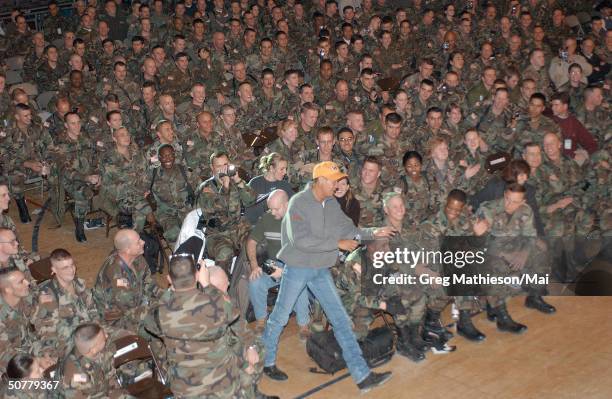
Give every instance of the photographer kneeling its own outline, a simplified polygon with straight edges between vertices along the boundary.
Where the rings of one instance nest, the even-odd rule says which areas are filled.
[[[288,194],[284,191],[279,189],[271,192],[267,200],[268,211],[256,223],[247,241],[246,250],[251,270],[249,277],[249,292],[255,315],[258,330],[263,331],[268,313],[267,308],[267,300],[268,290],[273,287],[279,286],[284,264],[275,258],[281,247],[281,221],[287,211],[288,203]],[[309,332],[309,308],[308,291],[304,290],[299,296],[294,307],[297,318],[297,322],[300,328],[299,333],[300,341],[306,342]],[[261,267],[257,261],[257,244],[265,244],[266,248],[267,259]]]

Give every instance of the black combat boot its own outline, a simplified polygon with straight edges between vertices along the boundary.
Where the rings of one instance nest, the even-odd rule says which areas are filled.
[[[84,230],[84,219],[82,218],[75,218],[75,236],[77,241],[80,242],[86,242],[87,240]]]
[[[442,324],[440,318],[440,311],[435,311],[428,309],[426,313],[425,321],[423,331],[423,338],[426,342],[431,343],[432,341],[432,335],[436,337],[442,338],[445,342],[449,340],[453,337],[453,333],[446,329]]]
[[[493,309],[497,320],[497,328],[501,331],[505,331],[514,333],[519,334],[527,330],[527,326],[516,322],[512,319],[507,310],[505,303]]]
[[[487,319],[490,321],[495,321],[496,317],[493,307],[487,302],[486,305],[486,311]]]
[[[405,326],[398,329],[397,352],[401,355],[407,357],[415,362],[419,362],[425,358],[425,354],[414,346],[412,336],[413,331],[410,326]]]
[[[526,297],[525,306],[529,308],[535,309],[543,313],[551,314],[556,312],[556,308],[545,301],[542,296],[538,295],[530,295]]]
[[[254,388],[255,390],[256,399],[279,399],[279,397],[277,396],[267,395],[259,391],[259,390],[257,386]]]
[[[457,324],[457,330],[458,334],[471,341],[480,341],[485,340],[486,336],[476,328],[473,324],[470,312],[469,310],[460,310],[459,320]]]
[[[415,324],[410,326],[411,332],[411,341],[414,347],[423,352],[425,352],[429,350],[430,346],[427,342],[423,340],[421,331],[420,326],[420,324]]]
[[[31,222],[31,220],[28,208],[24,197],[20,197],[22,198],[16,198],[15,201],[17,205],[19,213],[19,215],[21,223],[26,224],[30,222]]]

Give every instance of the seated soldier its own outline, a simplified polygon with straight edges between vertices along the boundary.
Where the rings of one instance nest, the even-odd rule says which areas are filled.
[[[374,269],[373,264],[374,254],[378,252],[387,252],[392,250],[391,246],[399,248],[404,247],[414,240],[409,231],[402,228],[405,211],[402,195],[392,192],[385,195],[384,202],[384,209],[387,225],[398,230],[391,243],[387,240],[375,240],[368,242],[366,246],[357,249],[348,256],[344,264],[339,268],[336,283],[343,293],[343,302],[355,325],[354,329],[357,337],[361,340],[367,336],[369,325],[373,322],[376,309],[384,310],[392,315],[398,330],[398,338],[397,347],[398,353],[416,362],[425,358],[425,352],[429,347],[421,338],[420,333],[422,321],[426,305],[426,297],[418,285],[412,286],[407,286],[403,290],[391,285],[384,285],[382,289],[373,284],[373,275],[385,269]],[[403,273],[414,274],[415,271],[408,266],[386,265],[394,273]],[[370,282],[364,286],[361,282]]]
[[[35,342],[35,338],[30,320],[33,308],[33,298],[30,292],[30,284],[24,273],[15,267],[0,268],[0,373],[6,372],[9,359],[19,353],[30,353],[37,356],[41,347]],[[45,368],[50,366],[56,361],[47,356],[39,358]]]
[[[271,192],[266,201],[269,210],[255,224],[246,243],[246,252],[251,268],[249,279],[249,293],[255,316],[258,330],[263,331],[268,313],[267,304],[268,290],[273,287],[279,286],[282,273],[282,262],[276,259],[276,255],[280,249],[281,231],[281,221],[287,211],[288,199],[287,193],[280,188]],[[304,290],[299,296],[294,307],[297,318],[297,322],[300,327],[299,337],[304,343],[308,337],[309,309],[308,291]],[[267,259],[273,261],[274,266],[269,266],[264,269],[259,264],[257,258],[257,244],[266,246]]]
[[[61,357],[69,346],[73,331],[79,324],[98,320],[98,315],[91,291],[86,286],[84,280],[76,277],[76,266],[73,257],[67,250],[60,248],[52,251],[50,255],[51,269],[53,278],[42,283],[38,286],[39,297],[32,321],[35,327],[38,339],[43,342],[45,348],[50,348],[50,353],[55,357]]]
[[[112,136],[115,146],[106,153],[100,162],[101,184],[100,192],[102,209],[117,218],[117,223],[120,228],[132,227],[137,231],[142,231],[145,223],[146,216],[150,211],[143,194],[146,190],[146,179],[141,178],[146,174],[146,164],[144,156],[137,146],[133,142],[129,132],[124,126],[112,131]]]
[[[68,112],[65,117],[65,131],[59,134],[55,142],[52,152],[57,169],[58,179],[57,184],[61,185],[62,189],[74,199],[74,211],[75,237],[78,242],[87,242],[84,230],[85,217],[90,208],[90,202],[95,195],[100,184],[100,177],[97,163],[94,156],[93,146],[90,140],[83,135],[81,129],[81,120],[77,112]]]
[[[201,191],[198,204],[202,211],[202,217],[206,224],[206,248],[208,255],[212,259],[229,274],[232,260],[250,227],[248,223],[242,216],[242,209],[255,202],[257,195],[254,190],[247,186],[230,162],[228,155],[223,152],[214,152],[210,159],[213,176],[201,184]]]
[[[138,332],[142,319],[146,314],[148,308],[157,301],[160,291],[143,256],[144,244],[136,231],[129,229],[123,229],[118,231],[114,238],[114,249],[104,262],[98,273],[93,291],[93,296],[101,317],[113,327],[120,328],[133,332]]]
[[[8,228],[0,227],[0,269],[14,267],[24,273],[31,283],[33,280],[28,266],[32,263],[32,260],[27,258],[27,253],[24,251],[20,251],[19,243],[15,234],[12,230]]]
[[[60,364],[59,376],[54,377],[60,380],[60,390],[65,398],[79,398],[83,397],[94,398],[118,398],[128,394],[120,389],[113,365],[114,346],[107,338],[107,334],[101,326],[95,323],[86,323],[78,326],[74,332],[74,346],[70,352],[65,355]]]
[[[155,221],[162,227],[165,239],[171,244],[177,239],[183,220],[192,207],[194,202],[194,194],[192,186],[191,177],[182,164],[175,163],[175,150],[171,145],[165,144],[159,148],[159,155],[160,167],[153,168],[147,198],[153,211]]]

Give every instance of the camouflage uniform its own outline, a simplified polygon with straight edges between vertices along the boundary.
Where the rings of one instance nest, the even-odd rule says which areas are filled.
[[[61,286],[55,278],[41,283],[38,287],[38,292],[52,298],[48,301],[39,301],[33,316],[33,321],[38,339],[44,342],[44,346],[51,350],[50,355],[55,358],[63,356],[69,347],[74,329],[80,324],[97,320],[98,316],[90,289],[86,288],[85,283],[82,279],[76,278],[72,283],[75,290],[75,294],[70,293]]]
[[[147,330],[163,340],[168,352],[168,370],[170,385],[174,395],[184,398],[223,398],[238,397],[247,399],[255,397],[253,380],[245,384],[246,375],[243,369],[242,352],[244,347],[237,334],[241,334],[246,326],[239,319],[239,313],[226,295],[210,284],[201,290],[197,288],[184,291],[167,291],[160,300],[159,306],[153,309],[146,320]]]
[[[182,71],[177,67],[175,67],[167,74],[162,78],[162,89],[173,97],[176,104],[179,104],[190,99],[189,95],[194,81],[195,80],[194,75],[189,68],[186,73]]]
[[[56,67],[52,68],[47,62],[43,62],[37,69],[36,74],[36,82],[40,91],[40,92],[51,91],[58,91],[60,88],[60,81],[66,73],[66,69],[58,63]]]
[[[372,145],[366,146],[364,155],[369,156],[374,156],[382,162],[382,167],[380,181],[383,187],[392,187],[398,181],[403,170],[403,166],[401,164],[401,160],[406,147],[408,147],[398,140],[394,143],[388,142],[390,141],[384,135],[381,140]]]
[[[95,187],[85,179],[90,175],[98,174],[98,162],[94,154],[92,143],[86,138],[81,135],[76,141],[72,139],[64,132],[57,140],[51,152],[55,162],[55,168],[58,179],[58,184],[61,184],[63,190],[70,194],[74,201],[74,211],[76,219],[83,219],[90,208],[90,201],[93,200]]]
[[[122,82],[118,82],[114,77],[110,78],[104,77],[98,85],[96,91],[96,95],[101,99],[106,95],[110,93],[117,95],[122,110],[129,109],[133,103],[135,103],[141,96],[140,86],[135,82],[127,79]]]
[[[367,194],[359,181],[352,189],[354,198],[359,201],[361,212],[360,211],[359,227],[376,227],[381,225],[383,221],[382,200],[383,194],[384,192],[382,184],[379,182],[374,190],[371,194]]]
[[[103,398],[132,398],[125,392],[120,390],[117,381],[116,370],[113,366],[113,356],[116,351],[115,345],[107,338],[106,346],[95,360],[87,358],[79,353],[76,347],[75,347],[61,359],[59,366],[59,372],[61,392],[64,398],[69,399],[73,399],[90,398],[94,399]]]
[[[433,210],[437,212],[441,208],[448,194],[454,188],[463,189],[465,185],[465,180],[462,168],[452,160],[449,159],[446,163],[443,170],[438,169],[433,160],[425,160],[423,166],[423,173],[429,182],[432,195],[432,199],[439,201],[432,204]]]
[[[164,236],[168,242],[174,242],[177,238],[184,218],[191,209],[194,198],[190,198],[194,185],[198,183],[191,180],[190,172],[186,171],[183,165],[175,163],[171,169],[167,169],[160,167],[152,169],[152,179],[150,183],[150,192],[154,197],[157,205],[154,211],[155,217],[157,221],[162,227],[164,232]]]
[[[145,216],[150,210],[144,199],[143,193],[149,188],[145,186],[146,182],[143,178],[146,174],[146,162],[142,153],[133,145],[130,149],[131,158],[126,158],[116,150],[116,147],[109,150],[102,159],[100,163],[100,170],[101,180],[100,195],[103,200],[101,206],[108,213],[113,216],[121,212],[128,214],[132,214],[135,231],[141,231],[145,223]]]
[[[93,291],[93,297],[100,315],[103,319],[107,312],[120,312],[121,316],[117,319],[109,317],[107,321],[114,327],[134,332],[138,331],[140,324],[150,306],[156,303],[160,293],[159,289],[144,258],[140,256],[133,263],[131,269],[114,250],[105,260],[98,273]]]
[[[481,205],[478,212],[479,218],[485,218],[489,224],[487,247],[488,266],[492,268],[496,275],[504,276],[514,273],[509,270],[509,264],[499,255],[503,253],[508,254],[518,251],[529,251],[532,260],[536,234],[533,213],[529,205],[524,204],[511,215],[506,214],[504,206],[504,198],[500,199],[486,202]],[[507,297],[513,293],[511,286],[499,286],[493,287],[492,292],[497,295],[489,295],[489,302],[494,308],[502,305]],[[526,268],[518,273],[525,273],[529,269],[530,258],[528,258]]]
[[[240,247],[250,225],[241,216],[241,207],[247,207],[256,201],[257,193],[243,182],[236,184],[232,181],[227,190],[222,184],[218,177],[214,176],[206,181],[199,198],[199,205],[203,216],[208,222],[206,242],[206,248],[210,257],[215,260],[217,264],[225,269],[229,273],[231,262],[236,250]]]
[[[48,132],[40,125],[33,123],[24,131],[20,130],[15,124],[4,131],[0,131],[0,155],[2,162],[2,173],[9,178],[10,186],[10,192],[18,198],[23,196],[24,183],[28,178],[36,176],[35,172],[23,166],[24,162],[32,160],[42,162],[48,161],[47,149],[51,147],[53,143],[52,139]]]
[[[526,144],[530,142],[536,143],[542,146],[544,136],[549,132],[560,134],[559,126],[550,118],[543,115],[540,115],[537,119],[521,120],[517,123],[517,140],[514,147],[515,151],[521,152]]]
[[[186,166],[198,177],[202,180],[207,179],[211,174],[210,161],[210,156],[217,151],[224,151],[225,149],[224,144],[220,136],[217,132],[213,131],[210,138],[208,139],[203,136],[196,130],[189,132],[186,136],[186,140],[182,146],[184,150],[183,154]]]
[[[575,116],[584,126],[598,141],[600,148],[605,148],[612,140],[612,122],[611,124],[612,117],[609,108],[607,104],[596,107],[593,111],[588,111],[583,104],[579,104],[577,107]]]
[[[419,225],[431,215],[434,208],[434,204],[441,202],[437,199],[433,198],[434,194],[431,190],[429,182],[426,177],[422,175],[420,181],[417,183],[403,173],[399,180],[395,185],[393,189],[395,192],[399,192],[403,195],[406,212],[403,223],[405,228],[413,228]]]
[[[494,115],[493,106],[489,106],[484,112],[478,125],[478,129],[481,133],[482,138],[490,147],[493,152],[500,151],[510,151],[512,148],[515,141],[517,129],[512,127],[514,116],[509,108],[505,108],[499,115]]]
[[[35,339],[34,328],[30,321],[34,303],[32,295],[21,299],[16,308],[13,308],[5,302],[0,295],[0,372],[5,372],[8,363],[13,356],[19,353],[27,353],[32,352]]]

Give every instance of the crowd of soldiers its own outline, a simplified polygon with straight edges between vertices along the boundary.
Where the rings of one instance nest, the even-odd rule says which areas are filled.
[[[103,262],[92,292],[76,276],[71,254],[59,248],[50,255],[54,278],[36,285],[27,266],[37,257],[22,248],[11,218],[2,214],[0,233],[0,371],[27,378],[56,363],[66,397],[106,395],[118,386],[110,379],[112,339],[129,330],[163,346],[172,388],[179,397],[262,397],[256,387],[261,344],[239,324],[226,291],[233,260],[246,246],[249,282],[263,278],[258,253],[263,243],[278,250],[281,220],[291,194],[309,187],[315,163],[333,161],[347,174],[336,197],[358,227],[392,226],[396,236],[355,249],[333,268],[336,284],[358,337],[364,337],[378,310],[392,315],[398,328],[398,351],[418,362],[429,347],[448,352],[450,333],[440,322],[440,314],[452,300],[460,311],[458,330],[466,339],[481,340],[485,337],[472,323],[473,297],[449,296],[439,288],[364,293],[360,277],[374,252],[385,249],[435,247],[447,236],[533,237],[499,259],[516,273],[544,263],[556,281],[573,282],[590,259],[609,243],[612,224],[610,157],[612,148],[609,102],[612,58],[612,8],[608,2],[558,0],[492,1],[294,0],[190,0],[164,1],[78,0],[67,14],[52,0],[40,31],[29,28],[24,12],[15,9],[1,39],[3,70],[17,65],[23,84],[6,85],[8,72],[0,72],[0,166],[0,207],[5,212],[14,197],[22,224],[32,222],[24,190],[31,178],[43,177],[56,219],[63,220],[66,207],[74,215],[76,241],[85,243],[90,211],[101,209],[120,227],[112,254]],[[188,257],[172,259],[168,271],[173,289],[162,292],[143,256],[139,234],[152,227],[170,246],[177,241],[185,215],[198,208],[206,236],[205,253],[219,268],[204,272]],[[502,330],[518,333],[527,328],[510,317],[503,294],[486,297],[487,316]],[[528,306],[549,314],[556,310],[542,298],[546,290],[525,286]],[[308,338],[307,294],[299,307],[300,338]],[[259,333],[266,321],[265,300],[253,300]],[[276,284],[282,273],[272,270],[274,280],[252,290],[255,296]],[[29,96],[32,86],[52,99],[45,105]],[[500,158],[505,168],[494,175],[490,172]],[[203,319],[186,317],[198,305]],[[282,188],[287,198],[271,192]]]

